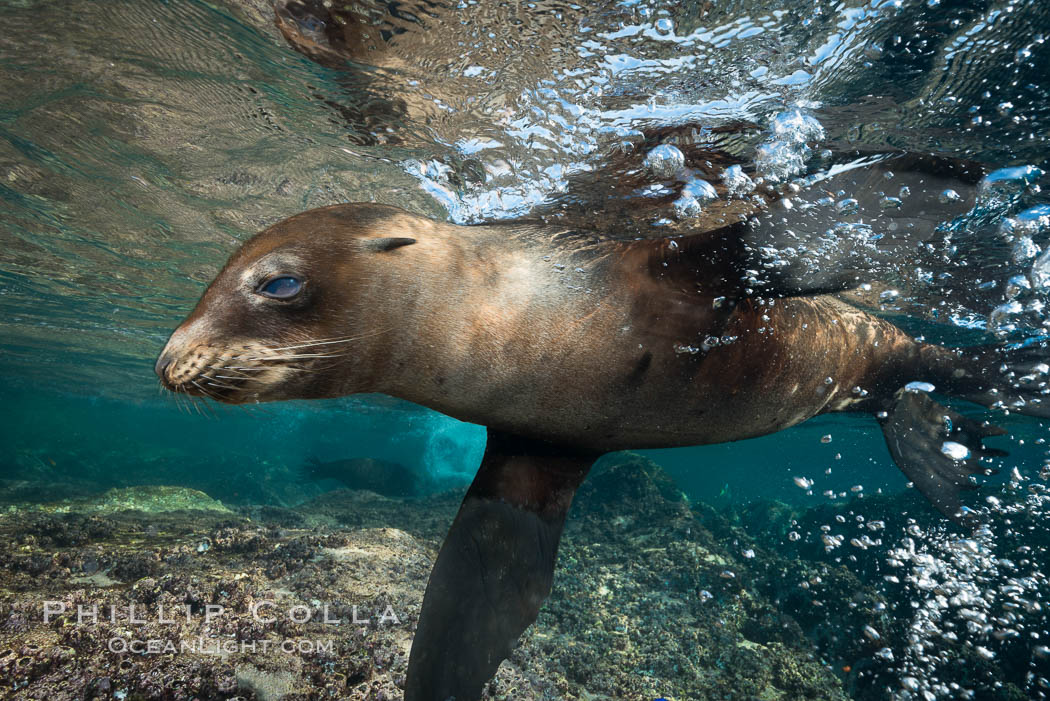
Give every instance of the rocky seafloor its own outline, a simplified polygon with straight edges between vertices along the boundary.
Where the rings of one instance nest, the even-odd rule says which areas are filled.
[[[763,699],[924,698],[1024,699],[1042,694],[1038,632],[1044,622],[1039,607],[1016,606],[1008,623],[1020,635],[997,639],[992,630],[945,632],[966,602],[949,604],[951,569],[918,601],[912,588],[916,566],[887,586],[886,550],[869,537],[933,527],[901,514],[930,512],[910,496],[867,501],[859,522],[848,504],[797,511],[777,502],[714,506],[690,503],[657,465],[630,453],[602,460],[577,496],[562,543],[552,596],[485,693],[491,699]],[[296,508],[226,506],[197,491],[145,486],[44,505],[10,505],[0,516],[0,697],[22,699],[401,699],[409,647],[430,568],[461,494],[402,500],[346,489],[326,493]],[[938,637],[916,628],[917,612],[943,596]],[[1009,565],[1040,571],[1029,528],[1029,544],[977,542],[973,550],[1028,547],[1027,557]],[[998,563],[975,578],[986,588],[1015,576]],[[836,530],[853,530],[860,545],[827,545]],[[1042,590],[1036,581],[1015,600],[1031,603]],[[913,679],[915,659],[925,667],[927,679]]]

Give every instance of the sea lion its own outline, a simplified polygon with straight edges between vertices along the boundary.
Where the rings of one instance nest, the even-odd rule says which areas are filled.
[[[349,488],[374,492],[383,496],[398,498],[416,496],[420,494],[422,485],[418,475],[411,469],[399,463],[375,458],[363,457],[356,457],[332,461],[321,461],[315,458],[308,460],[303,470],[304,476],[314,480],[333,479],[341,482]]]
[[[999,452],[983,446],[983,439],[1003,431],[938,405],[922,388],[1047,418],[1045,348],[948,348],[919,342],[892,324],[827,294],[863,280],[847,251],[823,269],[773,257],[757,243],[791,234],[792,240],[804,239],[807,225],[824,237],[824,219],[849,219],[839,207],[820,215],[822,192],[884,180],[889,168],[912,167],[913,204],[886,213],[876,192],[858,202],[859,215],[894,232],[936,220],[936,197],[945,176],[927,161],[891,157],[835,172],[794,196],[799,206],[775,208],[758,220],[693,231],[689,236],[624,241],[577,228],[527,221],[463,227],[437,222],[382,204],[341,204],[297,214],[254,236],[235,253],[161,352],[155,370],[168,389],[229,403],[318,398],[373,391],[399,397],[488,428],[487,452],[435,563],[412,646],[405,699],[475,699],[523,631],[532,623],[551,587],[557,544],[574,493],[595,459],[607,451],[715,443],[772,433],[827,412],[869,412],[877,417],[896,463],[943,514],[960,516],[960,494]],[[972,204],[974,188],[961,186],[963,209]]]

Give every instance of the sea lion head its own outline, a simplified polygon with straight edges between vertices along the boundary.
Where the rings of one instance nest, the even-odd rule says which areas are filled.
[[[155,370],[163,385],[172,391],[234,403],[329,397],[376,389],[369,386],[375,368],[363,356],[369,349],[368,339],[384,331],[376,327],[366,299],[391,283],[390,268],[405,268],[402,249],[417,241],[409,235],[432,223],[393,207],[368,204],[346,204],[311,210],[283,220],[244,243],[209,286],[191,314],[172,334],[156,362]]]

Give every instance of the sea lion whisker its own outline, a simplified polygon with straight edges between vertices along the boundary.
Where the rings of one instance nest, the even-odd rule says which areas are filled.
[[[222,371],[234,371],[238,370],[238,368],[220,364],[212,365],[205,366],[209,369],[212,369]]]
[[[216,398],[214,394],[209,391],[204,387],[196,380],[191,380],[191,383],[207,396],[214,399]]]
[[[201,405],[206,414],[209,419],[217,420],[218,416],[216,407],[225,407],[225,405],[217,400],[210,402],[206,402],[202,400]]]
[[[212,407],[217,405],[207,402],[202,399],[200,403],[201,408],[205,417],[209,419],[216,419],[217,417]]]
[[[247,358],[248,361],[262,361],[266,360],[283,362],[284,361],[305,358],[330,358],[339,357],[346,354],[344,353],[340,353],[336,354],[294,354],[286,355],[264,356],[253,358]]]
[[[238,388],[234,386],[222,383],[216,382],[213,380],[207,380],[205,384],[216,387],[229,390],[236,391]],[[236,378],[230,378],[233,379],[238,379]]]
[[[342,339],[319,341],[306,342],[292,345],[271,347],[266,347],[266,351],[276,351],[291,350],[308,347],[323,345],[339,344],[352,342],[356,338],[348,337]]]
[[[223,365],[211,365],[206,367],[209,373],[213,370],[219,372],[232,372],[239,377],[231,377],[227,379],[247,379],[253,377],[246,371],[251,370],[259,370],[262,368],[241,368]]]
[[[193,414],[192,403],[184,388],[180,388],[176,390],[175,397],[177,405],[180,407],[180,411],[184,411],[188,415]]]
[[[283,346],[264,347],[263,350],[268,351],[277,351],[290,350],[320,345],[324,345],[348,343],[388,332],[391,329],[387,328],[352,336],[348,336],[339,338],[321,339],[313,341],[305,341]]]
[[[197,387],[203,391],[204,391],[202,387],[200,385],[197,380],[191,380],[191,384],[192,384]]]
[[[253,378],[249,376],[239,377],[223,377],[223,379],[229,379],[235,382],[233,385],[215,381],[219,376],[211,374],[210,372],[205,372],[198,376],[198,380],[212,385],[218,387],[222,387],[236,392],[239,388],[238,384],[242,384]]]
[[[320,372],[333,369],[338,367],[349,360],[348,356],[343,356],[333,360],[332,362],[320,364],[315,364],[312,368],[291,366],[288,369],[299,370],[306,372]]]
[[[289,346],[294,345],[315,343],[328,342],[339,342],[351,338],[351,336],[333,336],[314,339],[303,338],[297,339],[290,338],[286,339],[286,342]],[[284,346],[273,346],[270,348],[277,349]],[[246,346],[241,350],[247,350],[252,346]]]

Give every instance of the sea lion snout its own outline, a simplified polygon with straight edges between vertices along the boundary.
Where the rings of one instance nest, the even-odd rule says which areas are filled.
[[[212,345],[203,341],[194,331],[194,323],[181,326],[172,335],[157,359],[154,369],[163,386],[170,391],[214,398],[224,401],[230,401],[232,397],[245,383],[246,373],[235,374],[230,366],[238,349]],[[241,350],[246,350],[248,346],[242,346]]]
[[[399,251],[416,243],[416,237],[390,234],[415,234],[429,222],[392,207],[368,204],[346,204],[308,211],[279,222],[242,244],[201,297],[194,311],[173,333],[156,362],[155,371],[164,387],[174,392],[236,403],[329,397],[378,390],[388,353],[373,354],[370,340],[390,329],[374,322],[383,320],[378,303],[370,294],[409,276],[407,262]]]
[[[181,328],[172,337],[156,361],[155,371],[164,387],[171,391],[236,404],[255,401],[271,401],[277,399],[308,398],[324,395],[313,389],[308,377],[321,373],[309,363],[316,357],[334,357],[334,353],[301,352],[312,350],[314,345],[308,341],[267,343],[256,340],[232,342],[204,342],[180,333]]]

